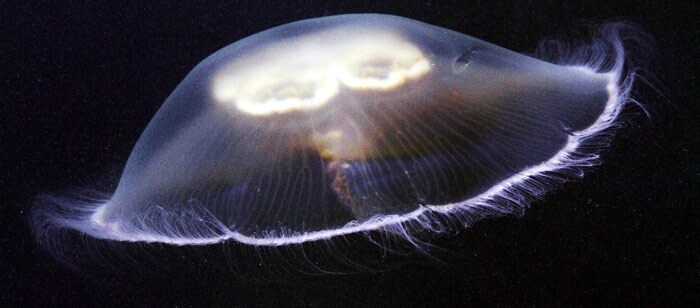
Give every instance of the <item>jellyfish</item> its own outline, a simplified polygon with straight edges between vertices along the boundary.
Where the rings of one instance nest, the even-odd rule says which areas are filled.
[[[559,58],[547,61],[515,52],[460,33],[402,17],[374,14],[323,17],[298,21],[255,34],[219,50],[198,64],[172,92],[147,126],[132,151],[115,191],[109,197],[88,202],[59,197],[35,206],[32,222],[35,234],[47,241],[59,230],[72,230],[94,238],[115,241],[202,245],[231,241],[253,246],[283,246],[329,240],[351,234],[382,232],[411,241],[425,233],[439,233],[458,225],[468,225],[482,217],[521,213],[534,199],[599,162],[599,152],[609,145],[612,129],[619,125],[621,111],[628,102],[633,73],[625,69],[625,49],[613,26],[586,44],[558,53]]]

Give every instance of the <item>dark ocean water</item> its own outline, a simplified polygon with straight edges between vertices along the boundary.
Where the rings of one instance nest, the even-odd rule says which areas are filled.
[[[594,304],[650,306],[696,306],[700,298],[700,108],[698,6],[677,2],[624,1],[607,4],[545,2],[510,4],[470,1],[427,1],[343,3],[312,1],[188,1],[117,1],[85,3],[81,1],[7,1],[0,4],[0,250],[0,306],[193,306],[445,306],[507,305],[512,306],[590,306]],[[648,75],[658,91],[641,83],[635,94],[652,110],[650,119],[641,115],[618,133],[612,147],[603,154],[603,164],[578,181],[568,183],[533,204],[524,216],[488,219],[458,233],[433,239],[444,251],[437,252],[440,262],[416,253],[405,256],[381,255],[369,263],[386,270],[342,275],[284,275],[280,280],[261,279],[257,274],[281,271],[273,265],[247,264],[243,275],[230,268],[258,252],[231,244],[198,249],[151,245],[130,245],[119,248],[135,260],[105,256],[97,260],[87,260],[110,243],[88,243],[69,257],[83,266],[81,271],[69,269],[33,240],[28,223],[28,210],[37,193],[71,191],[81,187],[112,191],[134,143],[164,99],[197,63],[213,52],[241,38],[284,23],[312,17],[363,12],[395,14],[452,29],[516,51],[533,52],[542,37],[580,35],[581,26],[609,20],[632,20],[657,40]],[[356,254],[376,257],[376,249],[358,244]],[[326,250],[312,246],[304,252],[322,254]],[[260,262],[289,257],[283,253]]]

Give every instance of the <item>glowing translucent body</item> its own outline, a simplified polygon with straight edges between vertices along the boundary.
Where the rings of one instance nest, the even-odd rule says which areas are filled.
[[[601,67],[561,66],[531,58],[462,34],[404,18],[380,15],[346,15],[301,21],[262,32],[223,48],[199,64],[174,91],[152,120],[135,147],[114,195],[104,203],[92,205],[74,216],[49,217],[50,224],[76,229],[96,237],[128,241],[153,241],[180,244],[201,244],[232,240],[257,245],[283,245],[330,238],[334,236],[372,230],[391,230],[408,238],[422,230],[442,231],[445,219],[466,222],[481,216],[519,211],[533,195],[547,190],[556,180],[541,182],[537,179],[590,164],[596,158],[595,147],[579,148],[612,124],[625,100],[626,90],[621,90],[622,48],[616,44],[612,62],[604,72],[596,72]]]

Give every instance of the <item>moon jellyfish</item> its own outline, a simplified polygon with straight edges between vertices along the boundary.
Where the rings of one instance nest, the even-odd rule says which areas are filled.
[[[411,241],[423,234],[433,234],[489,216],[522,212],[529,202],[566,180],[581,175],[581,170],[599,162],[599,152],[609,144],[612,127],[618,126],[621,109],[632,100],[628,97],[634,73],[626,66],[623,45],[614,25],[596,35],[590,43],[564,50],[560,44],[539,54],[539,59],[511,51],[466,35],[402,17],[370,14],[325,17],[290,23],[248,37],[221,49],[198,64],[175,89],[150,122],[133,149],[114,193],[107,199],[81,203],[58,197],[35,208],[32,225],[41,240],[50,240],[55,230],[73,230],[96,238],[119,241],[198,245],[233,241],[255,246],[279,246],[326,240],[351,234],[381,232]]]

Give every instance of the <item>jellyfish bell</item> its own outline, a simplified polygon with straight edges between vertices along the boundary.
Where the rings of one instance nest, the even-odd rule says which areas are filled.
[[[47,229],[72,229],[97,238],[121,241],[198,245],[232,241],[258,246],[278,246],[325,240],[353,233],[390,230],[409,240],[424,232],[439,232],[456,222],[466,224],[486,215],[518,213],[536,196],[565,180],[564,174],[595,163],[627,99],[632,80],[623,73],[624,53],[621,41],[615,35],[599,38],[604,46],[582,46],[577,54],[586,56],[561,65],[529,57],[456,32],[401,17],[372,14],[323,17],[291,23],[258,33],[221,49],[197,65],[167,99],[136,143],[114,194],[109,199],[89,204],[56,203],[35,209],[34,231],[45,235]]]

